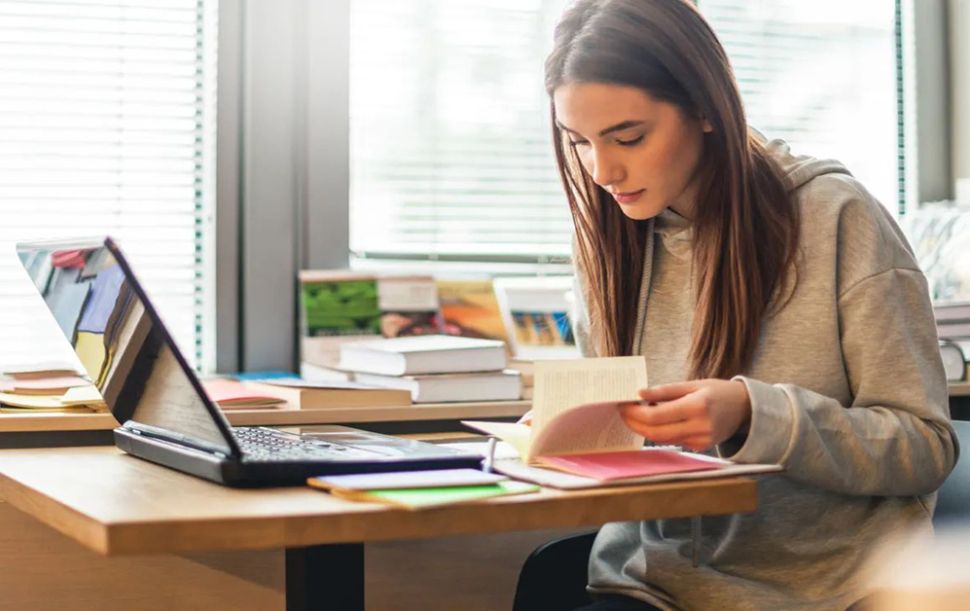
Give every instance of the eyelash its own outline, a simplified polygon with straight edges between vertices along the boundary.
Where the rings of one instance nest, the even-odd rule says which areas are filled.
[[[644,135],[642,134],[637,137],[630,140],[624,140],[616,139],[615,143],[619,145],[628,147],[637,145],[644,139]],[[587,141],[570,141],[569,145],[574,148],[583,145],[587,145],[590,143]]]
[[[616,141],[618,145],[625,146],[634,146],[639,143],[644,139],[644,135],[642,134],[630,140],[621,140],[617,139]]]

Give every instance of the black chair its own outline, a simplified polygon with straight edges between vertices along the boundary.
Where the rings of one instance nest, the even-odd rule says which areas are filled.
[[[526,560],[520,572],[513,605],[513,611],[570,611],[591,602],[586,591],[588,561],[596,531],[579,535],[574,535],[548,542],[538,547]],[[935,527],[957,521],[970,522],[970,455],[970,421],[952,421],[963,454],[939,491],[933,522]]]
[[[961,450],[961,455],[953,470],[939,490],[937,503],[933,521],[935,527],[958,521],[970,522],[970,455],[970,421],[957,420],[952,422]]]
[[[542,544],[532,552],[525,562],[520,572],[513,605],[513,611],[568,611],[591,602],[586,592],[588,562],[596,531],[569,536]]]

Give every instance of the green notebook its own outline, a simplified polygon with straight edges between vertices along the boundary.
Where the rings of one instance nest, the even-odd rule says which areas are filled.
[[[445,505],[475,501],[499,496],[528,493],[539,490],[540,486],[529,483],[509,480],[487,485],[402,489],[371,490],[367,491],[357,490],[335,489],[330,492],[336,496],[352,500],[385,503],[410,509],[420,509]]]

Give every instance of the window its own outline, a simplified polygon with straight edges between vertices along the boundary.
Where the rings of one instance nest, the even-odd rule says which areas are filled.
[[[790,143],[794,153],[839,160],[890,210],[896,211],[899,197],[899,169],[897,161],[897,78],[895,25],[896,7],[894,0],[819,1],[785,0],[699,0],[699,7],[717,33],[728,54],[736,74],[750,124],[770,138],[782,138]]]
[[[211,310],[212,227],[214,127],[215,3],[202,0],[58,0],[0,1],[0,301],[1,365],[48,361],[74,361],[74,355],[16,259],[13,245],[16,241],[111,234],[118,239],[186,355],[197,366],[205,366],[212,349],[201,330]]]
[[[351,249],[355,257],[476,261],[531,260],[568,255],[570,221],[552,153],[541,65],[551,45],[553,26],[567,2],[534,0],[354,0],[351,4],[350,54],[351,172]],[[698,5],[718,33],[732,61],[751,124],[769,137],[787,139],[796,153],[840,159],[889,209],[896,210],[899,194],[895,4],[892,0],[806,2],[798,0],[700,0]]]
[[[414,258],[515,259],[568,254],[571,224],[552,152],[547,98],[543,85],[543,60],[551,47],[553,26],[565,6],[566,0],[355,0],[351,3],[350,70],[351,196],[351,250],[358,256]]]

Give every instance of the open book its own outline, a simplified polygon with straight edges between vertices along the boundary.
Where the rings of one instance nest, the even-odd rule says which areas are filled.
[[[464,421],[466,425],[502,439],[518,451],[521,461],[497,461],[496,469],[513,476],[555,486],[557,481],[566,484],[558,487],[580,487],[584,478],[588,483],[647,481],[681,474],[720,471],[733,464],[727,461],[666,448],[643,448],[644,438],[626,426],[621,417],[620,406],[637,401],[637,391],[647,386],[646,366],[644,357],[615,357],[609,358],[536,362],[532,425],[496,422]],[[561,471],[581,477],[572,479],[542,478],[542,470],[534,466]],[[745,468],[743,472],[760,472],[778,470],[776,465],[758,465],[756,469]]]

